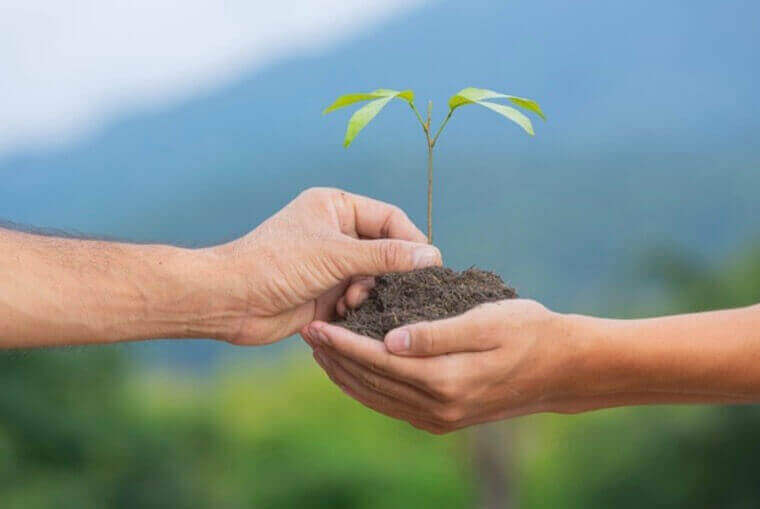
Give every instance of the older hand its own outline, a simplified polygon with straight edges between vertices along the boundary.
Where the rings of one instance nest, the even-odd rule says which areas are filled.
[[[219,278],[227,281],[230,287],[227,294],[232,304],[224,339],[237,344],[262,344],[275,341],[298,331],[313,320],[328,320],[332,318],[338,301],[343,295],[360,297],[367,289],[366,279],[354,279],[355,283],[350,289],[351,277],[376,275],[387,272],[406,271],[442,263],[437,248],[425,244],[426,238],[399,208],[378,201],[333,189],[309,189],[242,239],[207,250],[219,268]]]
[[[531,300],[511,300],[482,305],[459,316],[439,321],[412,324],[389,332],[384,343],[323,322],[314,322],[305,332],[304,337],[314,349],[315,358],[335,383],[351,396],[367,406],[387,415],[408,421],[414,426],[436,433],[444,433],[478,423],[546,410],[573,411],[562,403],[568,376],[565,362],[577,347],[568,339],[569,333],[560,315]]]

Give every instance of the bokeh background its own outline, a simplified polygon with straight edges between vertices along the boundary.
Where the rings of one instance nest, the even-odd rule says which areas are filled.
[[[500,1],[302,0],[269,2],[2,0],[0,8],[0,218],[9,222],[137,241],[203,246],[241,236],[310,185],[335,186],[395,203],[424,226],[425,145],[415,120],[404,105],[391,103],[347,151],[340,146],[348,113],[319,114],[338,94],[380,88],[414,88],[420,104],[433,99],[435,120],[442,119],[448,97],[464,86],[483,87],[538,99],[548,116],[533,139],[486,109],[462,108],[439,140],[436,174],[436,239],[448,264],[458,269],[474,265],[495,270],[522,292],[559,311],[630,317],[743,305],[760,301],[760,4],[754,1]],[[362,408],[329,383],[296,337],[270,347],[243,349],[207,341],[176,341],[0,354],[0,504],[3,508],[84,507],[709,507],[742,508],[760,505],[760,409],[751,407],[657,407],[608,410],[579,416],[539,415],[437,438]]]

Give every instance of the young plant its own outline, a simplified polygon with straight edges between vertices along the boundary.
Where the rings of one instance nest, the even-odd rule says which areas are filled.
[[[368,93],[347,94],[339,97],[322,112],[326,114],[358,102],[371,101],[354,113],[349,120],[344,140],[344,147],[348,147],[364,127],[394,98],[402,100],[408,104],[422,127],[426,140],[428,155],[427,231],[428,243],[433,242],[432,220],[433,162],[433,152],[439,137],[456,109],[466,104],[478,104],[495,112],[518,124],[530,135],[534,135],[533,127],[529,118],[515,108],[487,100],[494,99],[505,99],[520,107],[533,112],[545,120],[545,117],[538,103],[533,100],[500,93],[485,89],[467,87],[450,98],[448,113],[436,131],[431,130],[432,101],[428,102],[427,115],[424,120],[414,104],[414,94],[412,90],[399,91],[388,89],[378,89]]]

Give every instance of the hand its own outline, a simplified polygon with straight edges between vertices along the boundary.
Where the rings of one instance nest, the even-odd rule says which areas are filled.
[[[387,272],[407,271],[441,263],[440,251],[426,244],[426,238],[399,208],[378,201],[333,189],[311,189],[304,192],[283,209],[246,236],[228,244],[209,249],[209,253],[221,269],[218,277],[230,286],[226,293],[231,303],[230,318],[222,338],[240,345],[269,343],[295,333],[314,320],[328,320],[333,318],[337,302],[344,296],[360,299],[372,281],[357,276],[372,276]]]
[[[567,361],[577,347],[569,339],[569,332],[560,315],[531,300],[509,300],[479,306],[457,317],[433,322],[423,322],[401,327],[388,333],[383,342],[358,335],[340,327],[317,321],[306,329],[304,336],[314,350],[315,358],[332,380],[348,394],[365,405],[387,415],[408,421],[416,427],[436,433],[443,433],[479,423],[546,410],[573,411],[574,407],[564,404],[564,396],[573,373],[567,373]]]

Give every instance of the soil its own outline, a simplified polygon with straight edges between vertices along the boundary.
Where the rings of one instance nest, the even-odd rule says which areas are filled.
[[[405,273],[393,273],[377,277],[375,286],[370,292],[368,299],[357,309],[348,311],[346,318],[338,324],[357,333],[377,339],[382,339],[388,331],[402,325],[421,321],[436,320],[461,314],[479,304],[517,297],[515,290],[504,283],[497,274],[475,268],[459,272],[443,267],[432,267]]]

